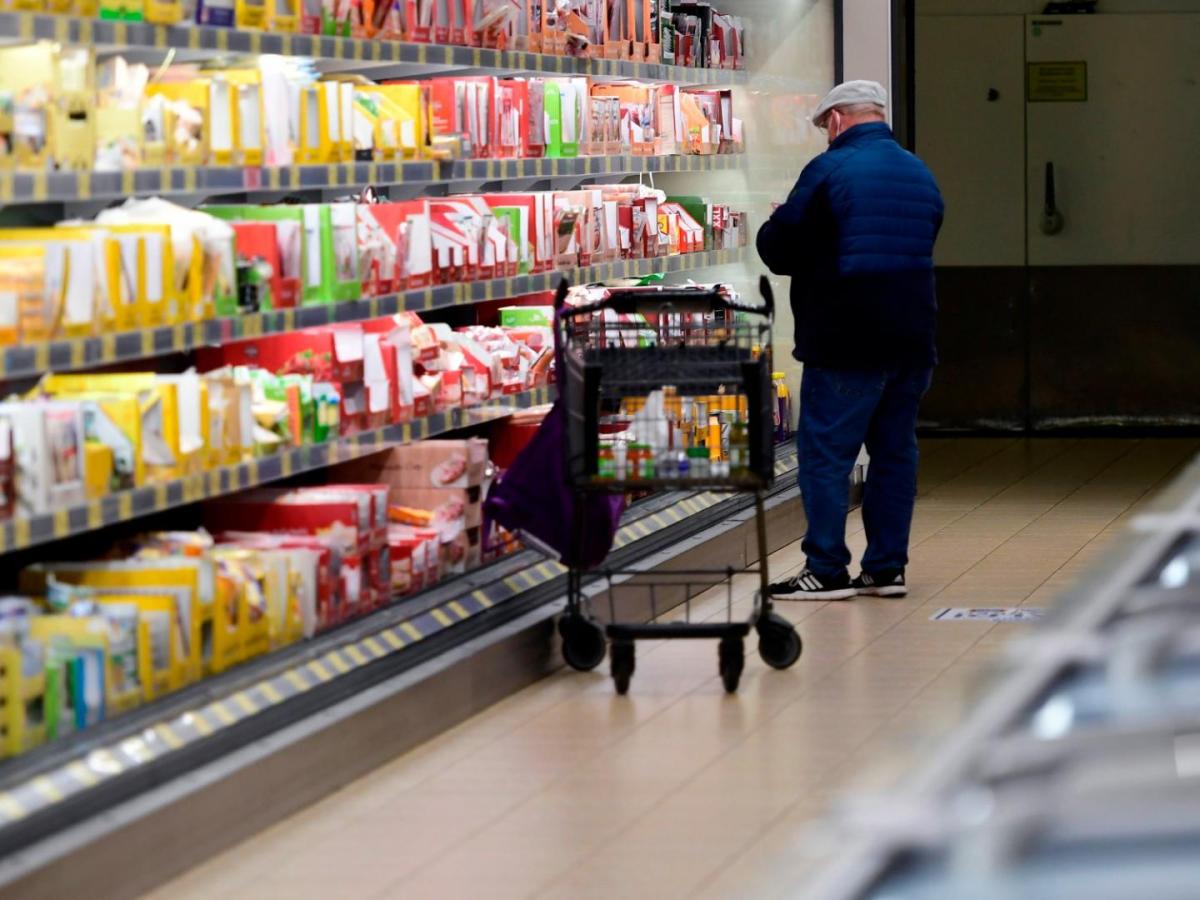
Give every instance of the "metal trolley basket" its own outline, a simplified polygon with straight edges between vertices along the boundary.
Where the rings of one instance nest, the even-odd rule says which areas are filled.
[[[612,569],[591,572],[606,581],[605,623],[600,622],[594,600],[583,589],[589,574],[574,568],[569,571],[567,608],[559,624],[565,662],[579,670],[592,670],[604,660],[606,641],[611,642],[611,670],[617,693],[626,694],[635,668],[635,640],[683,638],[719,640],[719,671],[726,690],[735,693],[744,667],[744,639],[756,629],[761,659],[776,669],[790,668],[801,655],[801,639],[793,625],[773,611],[768,588],[766,529],[763,495],[774,477],[773,408],[770,356],[773,297],[765,277],[760,283],[762,306],[744,306],[719,287],[686,286],[612,289],[603,300],[562,310],[556,337],[562,351],[558,383],[566,413],[566,466],[569,485],[576,492],[638,492],[652,490],[703,490],[753,493],[758,555],[757,563],[744,571],[758,576],[759,582],[750,618],[739,621],[733,618],[732,570],[676,570],[665,574]],[[693,621],[692,598],[724,585],[726,610],[722,620]],[[636,621],[622,621],[613,592],[639,584],[650,597]],[[682,608],[682,618],[663,621],[662,607]]]

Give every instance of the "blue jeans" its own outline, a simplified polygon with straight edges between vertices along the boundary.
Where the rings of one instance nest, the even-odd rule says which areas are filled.
[[[868,544],[861,570],[875,574],[901,570],[907,565],[910,529],[916,494],[918,451],[915,429],[918,405],[931,384],[932,369],[844,370],[805,366],[802,379],[798,433],[799,485],[809,528],[802,544],[810,569],[822,578],[845,574],[852,558],[845,541],[849,481],[861,447],[865,444],[870,460],[863,498],[862,513]]]

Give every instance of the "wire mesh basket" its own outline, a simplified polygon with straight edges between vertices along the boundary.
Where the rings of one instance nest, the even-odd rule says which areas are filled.
[[[691,489],[759,490],[769,485],[773,476],[773,419],[770,352],[772,309],[770,303],[753,307],[742,305],[725,285],[611,289],[596,301],[566,309],[561,316],[559,337],[564,369],[558,381],[567,410],[568,479],[573,487],[586,490]]]

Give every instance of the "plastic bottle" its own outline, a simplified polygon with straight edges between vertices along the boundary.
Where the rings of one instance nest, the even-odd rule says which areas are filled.
[[[743,421],[737,420],[730,425],[729,450],[729,458],[730,474],[734,477],[740,477],[748,474],[749,460],[749,438],[747,426]]]
[[[690,477],[699,480],[710,478],[710,466],[709,451],[707,447],[695,446],[688,449],[687,454],[689,463]]]
[[[597,474],[597,478],[603,480],[614,480],[616,477],[615,456],[612,446],[601,446],[598,451]]]

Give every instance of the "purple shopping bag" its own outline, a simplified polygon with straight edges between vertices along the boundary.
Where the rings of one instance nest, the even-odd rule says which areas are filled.
[[[624,496],[599,493],[577,493],[568,486],[566,476],[565,417],[561,400],[556,400],[532,439],[501,478],[493,484],[484,503],[485,517],[515,533],[519,532],[557,556],[562,564],[574,568],[587,569],[600,566],[611,549],[625,505]]]

